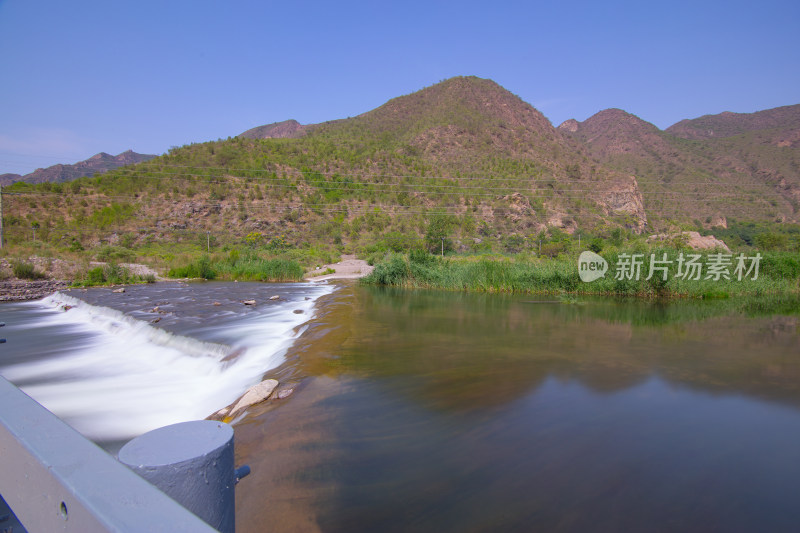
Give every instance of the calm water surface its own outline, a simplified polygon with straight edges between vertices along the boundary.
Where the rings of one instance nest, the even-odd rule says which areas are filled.
[[[398,291],[350,287],[323,298],[317,319],[292,350],[289,364],[307,376],[289,402],[266,404],[236,427],[239,462],[250,462],[254,472],[237,489],[239,531],[794,531],[800,523],[800,340],[793,304],[783,304],[783,314],[748,314],[754,310],[731,302],[672,303],[593,301],[576,304],[538,301],[529,297]]]

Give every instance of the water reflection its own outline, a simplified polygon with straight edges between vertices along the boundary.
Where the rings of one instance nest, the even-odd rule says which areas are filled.
[[[744,307],[742,302],[678,302],[670,304],[597,300],[582,304],[536,303],[529,297],[400,291],[354,287],[332,295],[294,352],[296,372],[308,376],[290,402],[266,407],[237,428],[238,455],[254,467],[248,490],[237,493],[239,530],[260,531],[269,523],[277,530],[330,531],[795,531],[800,515],[794,496],[800,488],[800,379],[797,316]]]
[[[423,403],[445,409],[470,409],[505,403],[532,391],[549,376],[562,380],[576,380],[596,392],[613,392],[641,383],[656,375],[672,383],[706,390],[745,393],[797,404],[800,399],[800,346],[796,316],[751,316],[725,302],[657,302],[590,300],[577,304],[532,300],[528,297],[362,289],[352,316],[354,335],[342,346],[336,368],[364,376],[412,376],[416,379],[401,381],[411,396],[424,398]]]

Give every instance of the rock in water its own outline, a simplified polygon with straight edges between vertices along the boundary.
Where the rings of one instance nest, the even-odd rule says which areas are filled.
[[[120,288],[112,290],[113,293],[125,293],[125,288],[123,287]]]
[[[280,296],[278,295],[274,295],[270,297],[269,300],[279,300],[280,298]]]
[[[255,305],[256,301],[254,299],[252,300],[244,300],[241,302],[245,305]]]
[[[242,397],[238,401],[230,411],[230,416],[233,416],[242,410],[248,407],[261,402],[267,400],[280,383],[276,380],[272,379],[268,379],[256,385],[250,387]]]
[[[284,389],[278,392],[277,394],[277,398],[280,399],[284,399],[291,395],[293,392],[293,388],[288,388],[290,389]]]

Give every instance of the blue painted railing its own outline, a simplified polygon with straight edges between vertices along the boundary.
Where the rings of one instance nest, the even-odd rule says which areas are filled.
[[[0,494],[29,533],[49,532],[214,532],[213,528],[74,430],[12,384],[0,377]],[[0,519],[6,517],[5,524],[0,520],[0,532],[10,529],[14,533],[21,531],[12,525],[14,517],[0,510]]]

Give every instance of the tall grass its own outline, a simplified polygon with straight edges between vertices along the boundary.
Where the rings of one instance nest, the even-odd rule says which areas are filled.
[[[647,281],[648,265],[643,266],[639,279],[616,279],[614,267],[617,260],[617,253],[608,255],[609,269],[604,278],[588,283],[581,282],[578,272],[577,258],[560,257],[555,259],[520,257],[515,258],[491,256],[442,258],[415,253],[408,257],[400,254],[393,254],[377,264],[372,274],[362,279],[362,283],[417,288],[431,288],[468,291],[553,294],[565,293],[651,297],[676,297],[716,299],[742,295],[754,296],[800,292],[800,262],[793,254],[771,253],[763,254],[758,279],[743,278],[740,282],[733,274],[730,279],[711,279],[685,280],[677,277],[675,263],[671,266],[665,282],[658,273]],[[679,252],[668,250],[668,259],[675,261]],[[660,258],[664,250],[657,250],[656,257]]]
[[[149,283],[155,282],[155,278],[152,274],[143,276],[131,273],[127,268],[111,263],[85,271],[83,276],[73,282],[73,286],[86,287],[103,285],[126,284]]]
[[[252,255],[240,260],[238,254],[214,260],[207,256],[203,256],[196,260],[183,266],[170,269],[167,276],[174,278],[200,278],[209,280],[216,279],[250,281],[269,281],[273,282],[298,281],[302,279],[304,272],[302,268],[297,262],[285,259],[265,259]]]
[[[233,264],[226,262],[215,263],[214,267],[221,278],[226,279],[233,279],[245,281],[298,281],[302,279],[304,272],[302,268],[297,262],[284,259],[255,259],[241,260]]]

